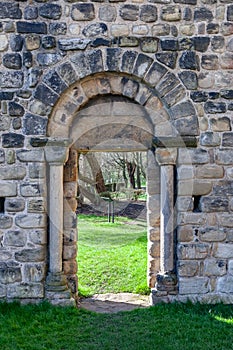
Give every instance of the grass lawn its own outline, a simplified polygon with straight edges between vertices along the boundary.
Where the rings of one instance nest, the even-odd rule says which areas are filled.
[[[121,292],[148,293],[146,276],[147,272],[147,242],[146,223],[141,221],[136,222],[127,218],[121,217],[115,217],[115,223],[108,223],[106,217],[101,217],[90,215],[80,215],[78,217],[78,265],[79,287],[79,294],[85,296],[92,295],[96,293]]]
[[[139,309],[129,312],[123,312],[116,314],[97,314],[71,307],[54,307],[47,304],[21,306],[15,303],[11,304],[0,303],[0,350],[7,350],[156,350],[233,350],[233,306],[219,305],[214,306],[206,305],[177,304],[159,305],[145,309]]]

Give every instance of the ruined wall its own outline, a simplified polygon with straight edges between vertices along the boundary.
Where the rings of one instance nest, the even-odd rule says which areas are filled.
[[[150,105],[155,109],[163,107],[163,112],[171,117],[173,128],[181,135],[198,136],[198,147],[189,148],[189,157],[186,149],[178,147],[175,162],[177,173],[177,195],[176,206],[177,212],[176,273],[178,280],[178,299],[191,298],[212,301],[221,299],[228,302],[233,301],[233,187],[232,183],[233,145],[232,130],[233,92],[233,9],[232,0],[175,0],[95,1],[84,2],[72,0],[56,1],[37,0],[23,1],[1,1],[0,6],[0,99],[1,103],[0,130],[0,298],[44,299],[48,266],[47,227],[47,193],[45,150],[32,138],[53,135],[53,121],[47,132],[48,121],[54,109],[59,103],[63,109],[62,96],[78,82],[79,92],[69,100],[69,91],[63,114],[57,124],[66,124],[68,117],[90,98],[98,94],[117,94],[111,79],[105,74],[108,84],[112,87],[101,86],[101,79],[97,77],[94,84],[88,82],[97,74],[111,73],[118,85],[117,93],[134,100],[144,106],[153,94],[160,103]],[[70,240],[66,237],[65,267],[75,273],[75,236]],[[175,298],[176,289],[168,296],[166,288],[154,292],[154,301],[161,297],[165,300]],[[155,128],[155,136],[170,136],[170,124]]]

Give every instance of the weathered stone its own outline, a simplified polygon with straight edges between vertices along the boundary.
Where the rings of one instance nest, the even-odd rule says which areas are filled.
[[[45,194],[42,192],[44,192],[43,188],[40,184],[36,184],[26,183],[20,185],[20,192],[23,197],[35,197]]]
[[[42,39],[42,47],[46,49],[51,49],[56,47],[56,40],[54,36],[46,35],[48,36],[44,36]]]
[[[176,67],[176,63],[178,54],[175,52],[168,52],[164,53],[157,53],[156,55],[156,59],[160,62],[164,64],[170,68],[174,69]]]
[[[203,55],[201,60],[201,64],[202,68],[209,70],[217,70],[219,66],[218,56],[216,55],[211,54],[207,55]]]
[[[40,263],[36,264],[25,264],[24,269],[24,273],[26,278],[26,282],[42,282],[45,278],[45,265]]]
[[[157,24],[152,27],[152,35],[155,36],[162,36],[169,35],[170,31],[170,25],[166,24]]]
[[[47,240],[47,234],[46,230],[31,230],[30,228],[29,234],[31,242],[38,245],[42,245],[46,244]]]
[[[47,119],[40,116],[27,113],[23,121],[23,131],[25,135],[44,135],[46,134],[47,120]]]
[[[5,54],[3,57],[3,64],[6,68],[15,69],[20,69],[22,66],[22,62],[21,55],[17,53],[13,53],[15,54]]]
[[[227,8],[227,20],[229,21],[233,21],[233,5],[229,5]]]
[[[195,53],[196,52],[190,51],[186,51],[184,52],[183,52],[179,60],[179,64],[181,69],[187,69],[194,70],[198,69],[198,62],[197,57]]]
[[[116,18],[117,14],[116,8],[114,6],[110,5],[104,5],[99,8],[99,17],[101,21],[114,22]]]
[[[34,96],[34,97],[40,101],[44,102],[47,105],[53,106],[57,100],[58,96],[55,92],[50,89],[45,85],[43,84],[39,84],[41,85],[38,85],[35,91]],[[30,113],[29,116],[30,118]]]
[[[225,53],[220,56],[220,64],[221,68],[226,69],[232,69],[233,65],[233,54],[231,53],[225,52],[227,53]]]
[[[193,91],[195,92],[191,92],[190,96],[193,101],[196,102],[203,102],[207,101],[209,96],[207,92],[203,91]]]
[[[198,178],[202,179],[203,178],[222,178],[224,175],[224,170],[222,166],[212,165],[205,165],[204,167],[202,166],[196,166],[195,169],[195,173],[197,177]]]
[[[6,35],[4,34],[0,34],[0,51],[5,51],[7,49],[8,45],[8,39]]]
[[[181,164],[204,164],[209,162],[209,155],[207,151],[199,148],[200,149],[188,149],[190,150],[183,149],[179,149],[178,156],[178,163]]]
[[[23,46],[23,39],[21,35],[17,35],[13,34],[10,39],[10,46],[12,51],[21,51]],[[0,38],[0,42],[1,44],[2,37],[1,35]],[[0,50],[1,52],[1,47]]]
[[[177,51],[178,49],[178,41],[175,39],[161,39],[160,42],[162,50],[167,51]]]
[[[221,276],[226,274],[226,262],[223,260],[218,260],[211,258],[209,259],[207,259],[204,263],[204,275],[207,276]]]
[[[92,24],[88,25],[84,28],[82,33],[87,37],[91,37],[101,35],[106,33],[107,32],[107,28],[106,24],[101,22],[101,23]]]
[[[225,259],[233,258],[233,244],[229,243],[216,243],[215,251],[214,256],[218,258]]]
[[[23,215],[17,215],[15,219],[16,225],[22,228],[41,228],[46,227],[46,220],[45,215],[41,214],[31,214],[25,215],[21,214]]]
[[[37,60],[40,65],[44,66],[48,66],[53,65],[57,63],[62,60],[62,55],[59,53],[39,53],[37,56]]]
[[[213,131],[229,131],[231,130],[231,126],[230,121],[228,117],[224,117],[220,118],[211,118],[210,120],[210,124]]]
[[[195,37],[193,38],[194,44],[194,49],[200,52],[204,52],[207,51],[210,41],[210,38],[206,37],[198,36],[199,37]]]
[[[208,23],[207,26],[206,30],[208,34],[218,34],[219,32],[219,24],[217,23]]]
[[[2,134],[2,146],[6,148],[19,148],[24,146],[24,141],[25,137],[23,135],[12,133],[5,133],[7,134]]]
[[[23,166],[19,165],[15,166],[14,165],[10,167],[9,166],[5,166],[0,168],[1,169],[0,176],[0,180],[19,180],[23,179],[26,175],[26,168]]]
[[[158,40],[157,38],[153,38],[150,37],[146,38],[142,38],[140,42],[140,46],[142,51],[145,52],[152,53],[157,51],[158,47]]]
[[[173,6],[169,5],[165,7],[162,7],[161,16],[161,18],[162,20],[170,22],[171,21],[179,21],[181,18],[181,10],[180,6]]]
[[[95,17],[95,12],[94,5],[91,3],[78,3],[80,4],[76,4],[72,5],[71,14],[72,19],[78,21],[89,21],[94,19]]]
[[[7,298],[10,299],[31,299],[29,298],[39,299],[44,297],[44,291],[43,284],[35,283],[22,283],[20,284],[13,284],[8,287],[7,292]]]
[[[179,283],[179,292],[181,295],[184,294],[204,294],[208,293],[210,289],[209,285],[209,281],[208,277],[197,277],[189,278],[181,277]]]
[[[4,242],[4,246],[8,246],[21,247],[25,246],[27,239],[25,232],[17,230],[13,230],[15,231],[8,231],[6,235],[5,234]]]
[[[200,228],[199,231],[199,236],[201,241],[208,242],[218,242],[223,241],[226,239],[227,231],[225,228],[207,227],[205,228]]]
[[[39,14],[41,17],[51,19],[56,20],[60,18],[62,14],[62,9],[60,5],[56,4],[47,3],[39,7]]]
[[[27,6],[26,8],[25,6],[24,13],[24,18],[28,20],[30,20],[37,19],[38,17],[38,8],[36,7],[31,6]]]
[[[210,196],[208,197],[202,197],[200,203],[202,213],[203,212],[214,212],[223,211],[227,211],[229,206],[229,202],[227,198],[223,198],[218,196]]]
[[[17,159],[18,159],[22,162],[43,162],[44,160],[44,150],[42,149],[37,150],[33,149],[34,150],[21,150],[17,151]]]
[[[23,199],[13,198],[7,198],[5,201],[5,210],[8,212],[19,212],[24,210],[25,208],[25,201]]]
[[[87,46],[91,41],[90,39],[72,38],[70,39],[60,39],[58,42],[59,48],[64,51],[73,50],[81,49],[82,50],[86,48]]]
[[[153,22],[157,20],[157,7],[153,5],[142,5],[140,8],[140,16],[139,14],[140,20],[141,20],[145,22]]]
[[[12,2],[13,3],[5,2],[1,2],[0,5],[0,18],[3,19],[21,19],[22,17],[22,12],[19,7],[19,4]]]
[[[126,4],[128,5],[123,5],[120,9],[120,15],[124,20],[135,21],[138,19],[139,15],[139,7],[136,5]]]
[[[45,212],[46,210],[46,204],[44,200],[42,199],[30,199],[28,202],[28,212],[33,213],[41,212]]]
[[[31,33],[42,34],[46,34],[47,32],[47,26],[45,22],[35,23],[37,22],[20,22],[20,21],[16,23],[16,25],[18,33]]]
[[[66,260],[75,259],[77,254],[77,244],[71,244],[73,245],[69,244],[71,245],[64,245],[63,250],[63,256],[64,260]]]
[[[9,102],[8,107],[9,105],[9,115],[11,116],[15,116],[20,117],[24,115],[24,107],[18,103],[14,102]]]
[[[180,261],[178,265],[178,270],[179,276],[184,277],[192,277],[196,275],[199,269],[199,267],[198,262],[194,261]]]
[[[21,269],[18,267],[10,267],[6,266],[4,267],[0,267],[0,283],[7,284],[11,284],[17,282],[21,282],[22,280]]]
[[[198,22],[205,21],[212,21],[213,19],[213,15],[211,11],[210,9],[209,11],[209,9],[205,7],[200,7],[202,8],[196,8],[194,12],[194,20]]]
[[[214,147],[220,145],[221,139],[218,133],[208,132],[208,131],[206,132],[201,134],[200,141],[201,146]]]
[[[182,71],[179,75],[180,78],[187,89],[194,90],[197,88],[197,76],[195,72],[189,71]]]
[[[225,41],[224,37],[220,36],[215,36],[211,38],[211,47],[214,52],[224,52],[225,48]]]
[[[1,229],[6,229],[11,228],[11,227],[13,223],[13,218],[11,216],[3,214],[0,214],[0,225]],[[2,187],[0,183],[1,190],[2,192]],[[1,195],[4,196],[4,193],[3,195],[1,191]],[[1,254],[0,252],[0,256],[1,258]]]
[[[65,35],[67,31],[67,24],[64,22],[58,22],[56,23],[50,23],[49,26],[49,33],[53,35]]]
[[[0,131],[7,131],[9,129],[10,125],[10,119],[7,117],[3,115],[0,115]]]
[[[41,41],[40,36],[38,35],[32,34],[34,35],[27,35],[25,38],[25,46],[27,50],[32,51],[32,50],[36,50],[40,47]]]
[[[7,72],[0,72],[0,87],[3,88],[20,88],[23,86],[24,76],[23,72],[19,71],[15,71],[13,72],[9,71]]]
[[[226,276],[228,275],[221,277],[218,279],[217,286],[217,291],[219,292],[228,293],[232,293],[233,291],[233,276]]]

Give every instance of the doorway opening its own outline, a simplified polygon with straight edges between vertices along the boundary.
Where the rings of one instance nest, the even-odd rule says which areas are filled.
[[[78,268],[79,296],[89,297],[95,294],[118,293],[124,292],[142,294],[150,294],[147,281],[147,270],[148,266],[146,204],[147,193],[146,188],[146,176],[147,156],[146,152],[84,152],[79,155],[78,170],[78,252],[77,256]]]

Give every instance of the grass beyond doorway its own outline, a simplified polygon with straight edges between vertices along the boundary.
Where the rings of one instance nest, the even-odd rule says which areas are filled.
[[[123,217],[115,217],[115,223],[108,223],[106,217],[100,216],[78,214],[78,265],[79,291],[80,295],[89,296],[98,293],[109,293],[128,292],[146,294],[149,292],[146,276],[147,270],[147,242],[146,223],[142,221],[136,221]]]

